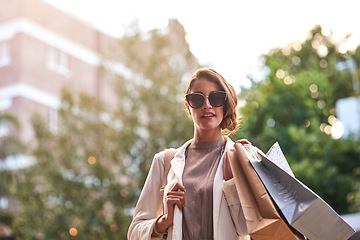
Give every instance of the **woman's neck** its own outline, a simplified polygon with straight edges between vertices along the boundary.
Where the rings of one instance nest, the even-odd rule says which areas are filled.
[[[195,129],[194,136],[194,140],[192,140],[196,143],[201,142],[211,142],[219,140],[222,138],[221,130],[211,131],[196,131]]]

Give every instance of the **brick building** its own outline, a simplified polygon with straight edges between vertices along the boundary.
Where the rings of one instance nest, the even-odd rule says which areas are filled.
[[[48,125],[56,128],[57,120],[57,109],[60,103],[59,96],[60,89],[65,85],[75,91],[85,91],[101,99],[111,98],[111,90],[108,83],[100,75],[99,65],[101,61],[101,56],[116,40],[89,25],[41,0],[0,0],[0,110],[10,112],[19,118],[22,125],[21,138],[27,142],[33,137],[30,119],[33,109],[48,116]],[[3,122],[0,127],[0,135],[8,134],[9,130]]]

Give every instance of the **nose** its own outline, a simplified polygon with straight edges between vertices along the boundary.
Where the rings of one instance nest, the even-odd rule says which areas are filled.
[[[204,109],[209,108],[211,108],[212,107],[209,100],[208,96],[206,96],[204,102],[203,107]]]

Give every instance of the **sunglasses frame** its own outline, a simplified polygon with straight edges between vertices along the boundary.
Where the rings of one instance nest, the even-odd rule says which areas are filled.
[[[209,102],[212,107],[219,107],[223,106],[226,102],[227,98],[227,95],[225,91],[215,91],[211,92],[208,96],[203,95],[205,94],[199,93],[192,93],[186,94],[185,98],[190,107],[194,109],[198,109],[202,107],[204,105],[206,97],[207,99],[208,97]],[[212,94],[216,94],[217,93],[224,93],[225,95],[224,101],[221,105],[217,106],[214,106],[211,102],[210,98],[209,98]],[[199,95],[203,97],[203,101],[201,105],[201,106],[196,108],[192,106],[188,98],[188,96],[192,96],[190,95]]]

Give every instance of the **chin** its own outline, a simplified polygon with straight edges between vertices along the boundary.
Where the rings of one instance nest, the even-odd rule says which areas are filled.
[[[200,130],[205,131],[217,131],[215,130],[221,131],[220,125],[203,125],[199,126],[200,128]]]

